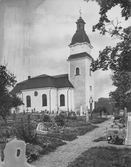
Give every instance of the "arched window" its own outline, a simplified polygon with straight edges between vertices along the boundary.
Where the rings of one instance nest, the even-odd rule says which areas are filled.
[[[89,75],[92,76],[92,72],[90,68],[89,71]]]
[[[80,75],[80,70],[77,66],[76,71],[76,75]]]
[[[65,97],[62,93],[60,96],[60,106],[65,106]]]
[[[47,106],[47,96],[48,95],[44,94],[42,96],[42,106]]]
[[[28,94],[28,96],[26,96],[26,101],[27,107],[31,107],[31,98]]]

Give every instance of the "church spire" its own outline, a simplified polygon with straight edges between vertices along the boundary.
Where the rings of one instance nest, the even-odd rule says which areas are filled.
[[[80,16],[76,23],[77,25],[77,31],[82,30],[84,30],[84,27],[85,23],[81,16],[82,14],[81,9],[81,7],[79,11],[80,15]]]
[[[82,14],[81,9],[80,7],[79,14],[80,12],[80,18]]]

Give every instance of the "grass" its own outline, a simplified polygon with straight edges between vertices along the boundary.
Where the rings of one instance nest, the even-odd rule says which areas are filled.
[[[17,134],[20,139],[24,140],[29,143],[31,144],[27,145],[26,153],[28,160],[28,162],[31,162],[36,160],[43,155],[48,154],[48,153],[53,151],[60,146],[66,144],[63,140],[67,141],[71,141],[77,138],[77,136],[83,135],[88,132],[93,130],[94,129],[98,127],[82,120],[67,120],[64,127],[56,127],[56,128],[49,131],[47,135],[38,135],[37,138],[33,138],[35,139],[33,143],[29,142],[29,139],[32,138],[29,134],[26,127],[31,125],[31,132],[33,129],[35,130],[38,123],[34,122],[29,122],[32,123],[28,125],[26,121],[22,122],[15,122],[11,124],[13,125],[3,125],[2,128],[3,129],[0,134],[2,134],[1,138],[1,140],[3,136],[7,137],[7,132],[4,130],[6,130],[10,131],[8,132],[10,137],[12,136],[12,132],[14,136],[15,135]],[[5,145],[6,144],[1,142],[2,146],[2,161],[4,157],[3,152],[3,150]],[[50,124],[52,124],[52,122],[49,122],[47,123],[50,128]],[[32,134],[34,137],[34,133],[29,133]],[[19,125],[21,127],[16,127]],[[10,130],[13,129],[14,131]],[[21,131],[20,132],[20,133],[17,132]]]
[[[56,127],[50,131],[49,132],[47,135],[42,136],[38,136],[37,142],[33,143],[33,145],[28,145],[26,151],[28,158],[28,162],[30,162],[34,161],[40,157],[41,156],[53,151],[58,147],[63,145],[66,144],[63,140],[67,141],[71,141],[75,139],[79,136],[83,135],[94,129],[98,127],[99,126],[93,125],[89,122],[86,122],[85,120],[85,116],[82,117],[79,117],[75,120],[69,119],[65,121],[65,123],[64,127]],[[27,122],[27,120],[22,118],[26,117],[22,115],[18,116],[21,117],[16,121],[8,123],[10,124],[4,125],[3,123],[1,131],[2,129],[2,131],[0,139],[1,139],[4,137],[8,138],[7,133],[7,132],[8,131],[10,137],[15,135],[16,128],[20,123],[21,121],[22,125]],[[31,128],[36,129],[38,122],[35,121],[31,119],[30,122],[33,126],[33,127]],[[105,121],[105,119],[96,118],[92,120],[96,123]],[[2,151],[4,149],[5,143],[2,143],[1,141],[1,145]],[[47,123],[50,128],[50,125],[53,123],[51,122],[49,122]],[[7,131],[6,132],[5,130],[7,129]],[[26,134],[25,132],[24,134]],[[29,137],[28,135],[27,137]]]
[[[68,165],[68,167],[131,167],[131,149],[128,148],[120,149],[112,147],[95,147],[93,148],[92,148],[82,154],[73,162]]]

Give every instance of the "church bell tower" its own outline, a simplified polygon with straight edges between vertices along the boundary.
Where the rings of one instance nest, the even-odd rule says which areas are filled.
[[[92,112],[93,106],[94,92],[94,80],[93,73],[90,69],[90,65],[93,59],[91,55],[91,49],[93,48],[87,35],[85,31],[85,23],[81,16],[80,16],[76,23],[76,31],[72,38],[70,45],[69,43],[70,51],[70,55],[68,58],[68,71],[69,79],[72,84],[74,87],[74,107],[75,111],[80,110],[82,110],[85,114],[87,106]]]

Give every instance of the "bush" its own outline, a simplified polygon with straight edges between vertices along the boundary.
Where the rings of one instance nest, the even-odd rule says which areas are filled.
[[[58,126],[64,126],[65,122],[65,116],[61,114],[58,115],[54,118],[55,122]]]
[[[29,162],[29,163],[36,160],[40,157],[40,153],[41,153],[43,149],[39,146],[37,145],[27,144],[26,147],[26,152],[27,162]]]
[[[32,127],[34,126],[30,124],[32,123],[20,123],[20,124],[16,126],[16,137],[19,139],[23,140],[27,143],[29,143],[36,144],[37,142],[37,140],[34,127]]]
[[[45,122],[50,122],[51,120],[49,115],[44,115],[43,120]]]
[[[103,122],[109,119],[107,118],[94,118],[89,121],[94,124],[98,124]]]
[[[74,112],[69,112],[68,117],[68,119],[71,119],[76,120],[77,118],[76,113]]]

